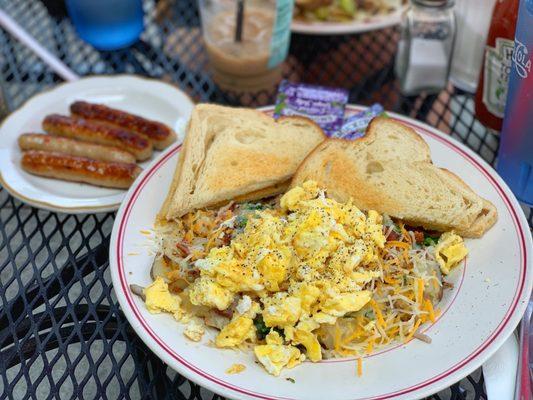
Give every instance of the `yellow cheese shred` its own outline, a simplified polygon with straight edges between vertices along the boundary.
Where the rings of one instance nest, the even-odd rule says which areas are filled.
[[[366,354],[371,354],[373,350],[373,347],[375,339],[373,338],[372,338],[368,340],[366,351]]]
[[[373,298],[370,300],[370,304],[373,310],[376,315],[378,325],[382,328],[386,327],[385,326],[385,322],[382,314],[380,309],[378,305]]]
[[[435,312],[433,308],[433,306],[430,300],[428,299],[427,298],[424,302],[424,309],[428,312],[430,321],[433,322],[435,322],[436,318],[435,317]]]
[[[417,303],[422,304],[424,288],[424,281],[422,278],[418,278],[417,281]]]
[[[406,242],[394,241],[389,241],[385,243],[385,247],[396,247],[408,250],[410,250],[411,246],[407,243]]]

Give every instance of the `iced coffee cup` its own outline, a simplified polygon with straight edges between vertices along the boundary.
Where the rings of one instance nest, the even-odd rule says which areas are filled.
[[[255,91],[274,87],[281,80],[281,64],[285,59],[287,55],[290,37],[290,26],[292,18],[293,0],[199,0],[204,43],[208,56],[213,79],[222,89],[236,91]]]

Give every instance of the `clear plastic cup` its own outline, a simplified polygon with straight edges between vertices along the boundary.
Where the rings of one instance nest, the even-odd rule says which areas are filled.
[[[242,23],[242,33],[239,40],[237,33],[238,15],[238,0],[199,0],[204,44],[207,52],[214,81],[223,89],[237,91],[253,91],[272,88],[281,80],[281,63],[286,59],[290,38],[290,26],[292,18],[293,0],[247,0],[243,2]]]

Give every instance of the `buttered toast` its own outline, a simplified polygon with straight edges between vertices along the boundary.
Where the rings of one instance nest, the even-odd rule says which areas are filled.
[[[480,237],[497,221],[497,211],[493,204],[477,195],[458,177],[451,172],[433,165],[428,145],[414,130],[390,118],[380,117],[374,119],[369,126],[364,137],[353,141],[338,139],[329,139],[317,146],[301,164],[292,181],[291,186],[297,185],[307,180],[316,180],[319,186],[327,189],[328,195],[341,202],[352,198],[356,206],[363,210],[371,209],[400,219],[413,226],[421,226],[426,229],[442,231],[453,230],[464,237]]]
[[[194,109],[189,122],[185,139],[171,187],[166,200],[160,213],[160,217],[171,219],[177,218],[192,210],[213,206],[232,200],[242,201],[259,199],[284,192],[287,188],[294,173],[301,162],[325,137],[320,127],[310,120],[302,117],[285,117],[275,120],[261,111],[206,104],[199,104]]]

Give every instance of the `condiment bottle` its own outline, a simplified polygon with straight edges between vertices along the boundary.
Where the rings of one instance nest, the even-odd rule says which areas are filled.
[[[498,0],[493,11],[491,26],[488,35],[483,64],[475,99],[475,111],[477,119],[486,126],[496,131],[501,130],[507,96],[509,77],[514,46],[514,39],[519,0]]]
[[[436,93],[442,90],[447,84],[450,68],[450,63],[455,35],[455,18],[453,10],[454,0],[411,0],[411,6],[404,14],[402,22],[402,31],[396,58],[395,70],[400,82],[400,89],[403,95],[415,95],[423,92]]]

